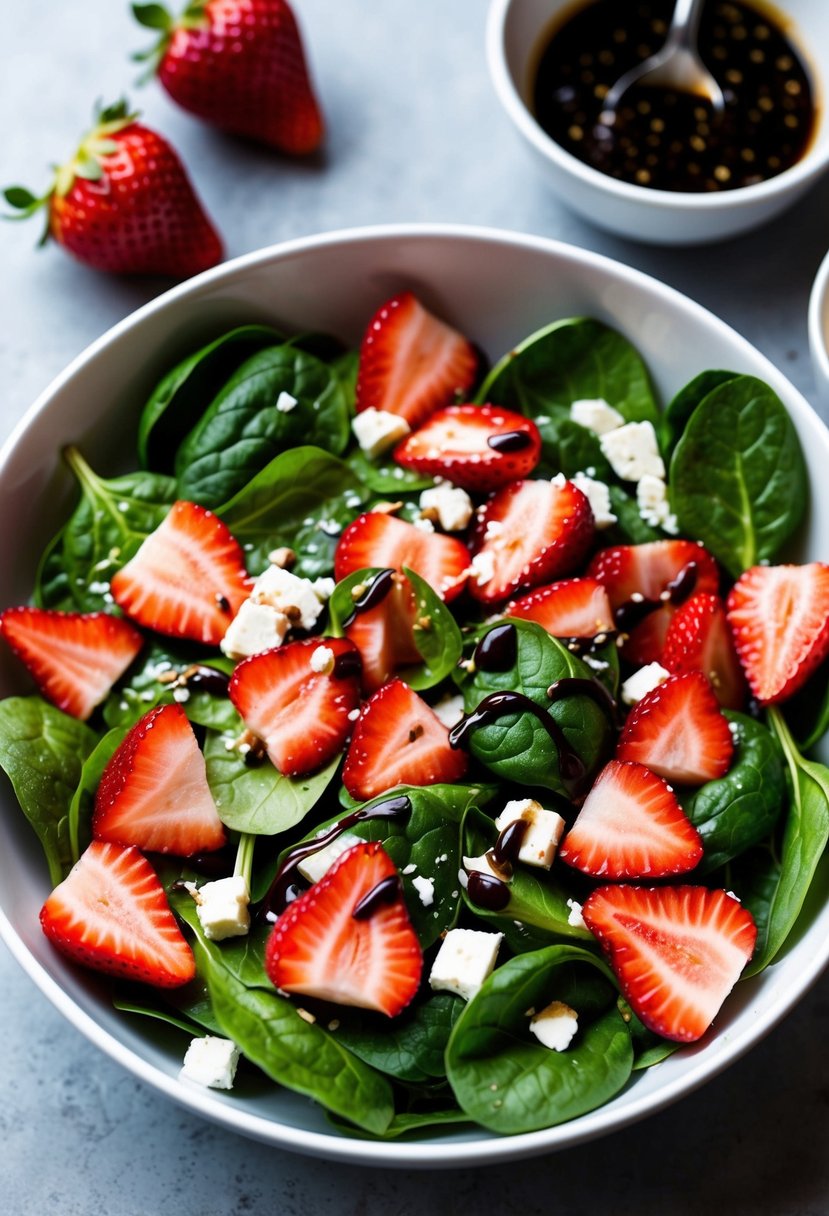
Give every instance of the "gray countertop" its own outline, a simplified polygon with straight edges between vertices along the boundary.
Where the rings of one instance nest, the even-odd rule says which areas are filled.
[[[460,1213],[484,1208],[495,1213],[565,1211],[574,1216],[611,1211],[617,1216],[697,1213],[708,1208],[738,1216],[810,1216],[829,1212],[829,1060],[824,1043],[829,1007],[829,976],[824,977],[790,1017],[747,1057],[699,1092],[650,1120],[592,1144],[514,1166],[404,1175],[312,1161],[249,1142],[184,1112],[122,1071],[65,1023],[0,945],[3,1068],[0,1072],[1,1208],[12,1216],[133,1216],[167,1211],[197,1216]],[[146,121],[166,134],[181,153],[233,256],[292,236],[350,226],[395,221],[469,222],[543,234],[593,249],[651,273],[717,312],[781,367],[808,399],[815,393],[805,337],[809,286],[829,240],[829,180],[771,227],[716,247],[672,251],[634,244],[602,234],[566,211],[546,189],[495,101],[484,62],[485,0],[386,0],[373,6],[353,0],[296,0],[329,128],[328,151],[319,163],[292,163],[214,134],[182,114],[152,85],[139,97]],[[44,184],[47,165],[71,151],[97,97],[115,98],[136,74],[126,55],[149,41],[129,18],[126,2],[28,0],[14,28],[5,25],[0,88],[4,129],[0,152],[0,183]],[[0,433],[4,437],[49,380],[96,336],[167,285],[160,281],[109,279],[84,269],[55,248],[34,250],[38,225],[0,225],[4,289],[0,295]]]

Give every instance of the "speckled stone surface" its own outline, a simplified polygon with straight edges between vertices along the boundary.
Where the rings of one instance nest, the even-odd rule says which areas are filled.
[[[315,1162],[246,1141],[187,1114],[122,1071],[61,1018],[0,945],[0,1135],[0,1210],[13,1216],[142,1216],[164,1212],[184,1216],[398,1216],[567,1212],[569,1216],[684,1216],[710,1210],[733,1216],[821,1216],[829,1211],[829,1054],[825,1048],[829,1006],[828,976],[754,1052],[701,1091],[651,1119],[601,1141],[513,1167],[405,1174]],[[327,152],[318,162],[293,164],[214,134],[176,109],[152,86],[140,98],[145,117],[173,140],[234,255],[305,233],[386,221],[461,221],[545,234],[602,252],[653,274],[717,312],[781,367],[808,398],[815,394],[806,345],[806,306],[811,279],[829,242],[829,182],[822,183],[788,215],[755,234],[710,249],[660,250],[605,236],[566,211],[547,190],[497,105],[484,61],[485,0],[386,0],[374,6],[352,0],[296,0],[330,130]],[[13,28],[5,25],[0,78],[0,182],[42,186],[46,165],[71,151],[97,97],[116,97],[136,74],[126,55],[148,41],[115,0],[28,0]],[[159,281],[129,282],[95,276],[54,249],[35,251],[36,224],[0,226],[0,367],[0,432],[3,438],[52,376],[102,331],[167,286]]]

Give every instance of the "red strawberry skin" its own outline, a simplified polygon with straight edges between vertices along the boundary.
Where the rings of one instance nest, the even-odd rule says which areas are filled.
[[[457,405],[438,410],[417,430],[398,444],[394,452],[394,460],[402,466],[421,473],[443,477],[458,486],[474,492],[489,492],[530,474],[538,463],[541,452],[541,436],[534,422],[520,414],[492,405]]]
[[[743,707],[747,691],[745,678],[736,653],[726,618],[725,606],[719,596],[711,593],[697,593],[677,608],[668,626],[661,662],[662,666],[675,675],[700,670],[709,681],[719,703],[725,708],[738,710]]]
[[[195,978],[195,966],[192,953],[177,924],[155,871],[138,849],[94,840],[64,881],[55,888],[41,910],[40,919],[44,933],[61,952],[85,966],[132,981],[139,981],[167,989],[180,986]]]
[[[612,609],[605,587],[595,579],[573,578],[558,581],[536,589],[507,605],[506,615],[534,621],[542,626],[552,635],[559,638],[579,637],[591,638],[614,629]]]
[[[134,620],[145,627],[169,636],[185,638],[215,646],[220,643],[231,621],[250,590],[241,548],[222,521],[213,513],[197,504],[181,500],[174,504],[164,521],[143,543],[136,554],[111,580],[111,592],[116,603]]]
[[[467,396],[474,385],[479,361],[475,349],[465,337],[428,311],[410,291],[404,291],[384,303],[371,318],[361,344],[356,391],[356,408],[358,412],[371,408],[393,413],[405,418],[413,431],[437,410]]]
[[[221,261],[223,254],[222,242],[197,197],[179,158],[166,139],[136,121],[106,136],[117,145],[117,150],[99,157],[102,175],[97,181],[76,176],[67,194],[53,193],[49,205],[49,225],[51,237],[81,261],[98,270],[129,274],[152,274],[185,278],[205,270]]]
[[[617,759],[641,763],[666,779],[680,784],[697,785],[723,776],[730,767],[734,751],[733,738],[709,682],[700,671],[670,677],[640,700],[628,716],[617,747]]]
[[[324,637],[300,640],[253,656],[237,665],[230,680],[229,695],[249,729],[264,740],[271,761],[284,775],[301,776],[317,770],[332,759],[344,746],[352,728],[351,714],[360,706],[360,654],[350,640]],[[312,657],[325,649],[333,655],[333,670],[316,672]]]
[[[392,568],[401,573],[404,566],[418,574],[448,603],[463,590],[470,561],[469,551],[458,538],[444,534],[423,532],[412,524],[383,512],[369,512],[361,515],[346,528],[339,540],[335,555],[335,576],[338,581],[357,571],[372,567]]]
[[[466,771],[468,761],[464,752],[450,748],[447,729],[426,703],[400,679],[392,679],[371,697],[357,723],[343,769],[343,782],[350,795],[359,801],[366,801],[397,785],[425,785],[459,781]]]
[[[276,922],[266,948],[265,966],[272,983],[280,990],[380,1012],[394,1018],[412,1001],[418,989],[422,968],[422,952],[408,916],[395,866],[379,842],[357,844],[344,853],[321,880],[289,905]]]
[[[203,21],[175,28],[158,68],[158,78],[170,97],[185,109],[220,129],[261,142],[289,154],[308,154],[318,149],[324,137],[324,122],[309,75],[300,32],[293,11],[284,0],[212,0],[203,6]]]
[[[724,891],[695,886],[670,886],[651,888],[631,886],[602,886],[593,891],[583,905],[584,921],[599,941],[631,1007],[646,1026],[663,1037],[680,1042],[696,1041],[705,1033],[754,950],[757,929],[749,912]]]
[[[61,710],[83,720],[87,719],[142,649],[143,637],[129,622],[105,613],[82,614],[60,612],[23,606],[8,609],[0,615],[0,632],[15,654],[26,665],[43,695]]]
[[[226,835],[207,782],[205,762],[192,728],[181,705],[174,703],[152,709],[132,727],[105,767],[96,795],[92,824],[93,834],[96,838],[123,845],[134,845],[145,850],[184,856],[216,850],[226,844]]]
[[[387,593],[376,606],[356,613],[351,622],[344,627],[345,635],[359,651],[362,662],[362,688],[369,694],[375,692],[402,667],[422,662],[422,657],[416,646],[414,628],[417,618],[417,602],[411,585],[404,575],[395,574]]]
[[[755,566],[740,576],[727,598],[727,615],[737,652],[754,695],[763,704],[775,704],[786,700],[794,694],[829,654],[829,563],[810,563],[805,565]]]

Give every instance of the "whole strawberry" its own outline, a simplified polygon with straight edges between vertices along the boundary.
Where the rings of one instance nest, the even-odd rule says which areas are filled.
[[[201,206],[181,161],[166,139],[139,123],[124,101],[98,112],[94,128],[84,137],[72,160],[57,169],[51,188],[39,198],[19,186],[4,190],[5,201],[17,211],[15,218],[25,218],[45,208],[48,220],[42,242],[51,237],[84,263],[100,270],[120,273],[161,274],[183,279],[217,264],[223,256],[222,241]]]
[[[292,10],[284,0],[193,0],[177,20],[160,4],[135,4],[132,9],[139,23],[162,32],[157,46],[135,57],[152,61],[162,86],[179,105],[204,120],[228,132],[247,137],[290,154],[306,154],[318,149],[324,134],[323,121],[309,77],[299,30]]]

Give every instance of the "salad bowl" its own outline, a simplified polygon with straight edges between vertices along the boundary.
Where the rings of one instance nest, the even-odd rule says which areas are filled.
[[[0,533],[3,606],[27,601],[36,575],[37,556],[67,513],[74,489],[58,453],[72,443],[108,476],[133,466],[134,436],[142,404],[170,365],[231,327],[249,322],[269,323],[286,332],[324,332],[355,346],[376,306],[400,290],[411,289],[433,311],[464,332],[493,361],[533,331],[560,317],[590,316],[619,330],[640,351],[663,403],[704,368],[727,368],[763,379],[783,401],[799,437],[810,481],[810,506],[790,553],[793,560],[816,560],[825,554],[829,523],[829,485],[822,473],[829,459],[829,434],[801,395],[758,351],[709,312],[651,278],[602,257],[541,238],[467,227],[416,225],[354,230],[304,238],[240,258],[179,286],[132,315],[98,340],[49,387],[18,426],[0,454],[0,507],[5,518],[24,521]],[[275,1087],[265,1092],[242,1085],[230,1094],[181,1081],[181,1037],[166,1026],[126,1017],[113,1008],[107,985],[67,963],[41,934],[38,918],[50,881],[36,840],[4,783],[0,808],[0,931],[10,950],[44,995],[94,1044],[160,1093],[230,1130],[294,1151],[376,1166],[448,1167],[505,1160],[562,1149],[646,1117],[704,1083],[744,1053],[788,1013],[829,962],[829,905],[810,899],[785,947],[770,967],[734,989],[716,1023],[715,1033],[639,1074],[605,1106],[555,1127],[503,1137],[469,1126],[444,1127],[408,1140],[384,1142],[343,1135],[306,1097]],[[4,696],[22,690],[20,671],[4,652],[0,677]]]

